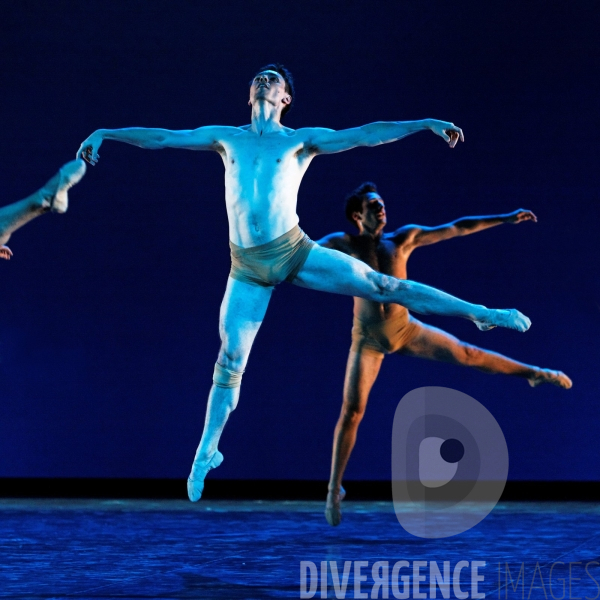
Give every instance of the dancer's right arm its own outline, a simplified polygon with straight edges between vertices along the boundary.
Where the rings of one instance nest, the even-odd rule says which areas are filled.
[[[222,126],[209,126],[191,130],[180,130],[176,131],[156,128],[129,128],[112,130],[108,129],[100,129],[91,134],[81,145],[77,153],[77,158],[82,158],[94,166],[99,160],[98,150],[104,140],[112,140],[126,143],[147,149],[179,148],[193,150],[212,150],[217,151],[221,148],[220,141],[225,135],[238,131],[238,128]]]

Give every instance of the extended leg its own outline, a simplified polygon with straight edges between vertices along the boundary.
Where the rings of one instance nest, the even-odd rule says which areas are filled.
[[[49,204],[45,202],[38,191],[27,198],[0,208],[0,244],[6,244],[14,231],[21,227],[33,219],[50,210]]]
[[[0,208],[0,245],[6,243],[13,232],[40,215],[51,210],[64,213],[67,209],[67,190],[81,179],[85,171],[85,164],[81,159],[66,164],[39,190],[27,198],[9,205]]]
[[[475,368],[484,372],[494,374],[498,373],[525,378],[533,386],[543,383],[550,383],[566,389],[572,386],[571,380],[562,372],[543,369],[517,361],[498,353],[482,349],[459,340],[455,337],[437,328],[418,322],[419,328],[417,335],[397,352],[400,354],[436,360]]]
[[[253,342],[265,315],[273,289],[248,284],[229,278],[220,313],[220,328],[221,344],[218,359],[217,373],[210,391],[203,433],[195,457],[188,482],[188,493],[190,500],[195,501],[200,499],[204,485],[204,478],[210,469],[219,466],[224,458],[217,449],[219,440],[230,414],[235,408],[239,399],[241,376],[245,368]],[[230,380],[226,382],[228,372]]]
[[[331,470],[325,514],[326,518],[330,525],[335,526],[339,525],[341,521],[341,514],[340,503],[346,493],[341,486],[343,475],[356,440],[357,432],[365,411],[371,389],[378,375],[384,355],[379,353],[355,351],[351,349],[348,359],[344,387],[343,406],[335,429],[334,436]]]
[[[469,303],[431,287],[408,280],[402,280],[377,272],[364,263],[337,251],[315,246],[311,251],[304,265],[294,280],[295,284],[317,290],[356,296],[377,302],[400,304],[417,313],[456,316],[474,321],[481,330],[499,326],[525,331],[530,327],[530,320],[516,310],[496,310]]]

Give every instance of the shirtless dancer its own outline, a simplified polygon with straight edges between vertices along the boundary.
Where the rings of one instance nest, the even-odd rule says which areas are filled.
[[[133,128],[96,131],[82,143],[77,155],[94,165],[98,160],[98,150],[104,140],[120,141],[148,149],[177,148],[214,151],[220,153],[225,169],[225,186],[232,264],[220,313],[221,346],[214,372],[203,433],[188,480],[188,496],[193,501],[200,499],[207,471],[221,464],[223,457],[217,446],[229,414],[237,405],[242,377],[253,342],[265,315],[274,285],[286,280],[311,289],[363,297],[374,302],[399,303],[418,313],[433,313],[470,319],[483,330],[498,325],[524,331],[531,325],[529,319],[515,310],[495,310],[465,302],[430,287],[380,274],[361,261],[315,244],[299,229],[296,209],[298,188],[304,174],[315,155],[345,151],[358,146],[372,146],[395,141],[422,130],[431,130],[454,147],[463,136],[462,131],[451,123],[434,120],[403,122],[380,122],[342,131],[319,128],[289,129],[279,122],[290,109],[294,95],[291,75],[282,65],[267,65],[250,82],[251,124],[243,126],[208,126],[192,130],[172,131],[161,129]]]
[[[532,387],[545,383],[550,383],[566,389],[572,386],[571,380],[563,373],[521,363],[497,353],[488,351],[465,343],[439,329],[422,323],[412,317],[404,306],[377,302],[355,296],[354,303],[354,325],[352,331],[352,343],[347,363],[342,411],[335,429],[331,473],[325,515],[330,525],[337,526],[341,521],[340,503],[345,495],[342,485],[342,478],[356,439],[357,431],[365,411],[370,391],[377,378],[384,356],[393,353],[424,358],[472,367],[491,374],[500,373],[525,378]],[[518,223],[538,220],[531,211],[520,209],[504,215],[465,217],[437,227],[406,225],[391,233],[384,233],[387,217],[384,202],[378,193],[375,184],[366,181],[348,196],[346,202],[346,218],[358,228],[358,234],[333,233],[318,241],[321,246],[334,249],[359,259],[377,271],[401,279],[407,278],[407,260],[415,249],[459,236],[469,235],[504,223]]]
[[[64,213],[68,207],[68,189],[77,183],[85,175],[86,167],[85,162],[80,159],[65,164],[45,185],[32,195],[22,200],[0,208],[0,258],[9,260],[13,253],[5,244],[9,239],[14,231],[18,229],[33,219],[49,211]]]

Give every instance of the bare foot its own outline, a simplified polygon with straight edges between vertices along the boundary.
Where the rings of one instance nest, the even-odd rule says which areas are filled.
[[[527,379],[531,387],[536,387],[542,384],[547,383],[555,385],[564,389],[570,389],[573,385],[571,380],[567,375],[560,371],[556,371],[548,369],[539,369],[535,376]]]
[[[332,526],[337,526],[341,523],[342,517],[341,508],[340,504],[345,497],[346,493],[343,487],[340,487],[339,492],[331,491],[328,492],[325,511],[325,516],[328,523]]]
[[[4,259],[9,260],[13,254],[9,247],[3,245],[1,246],[0,247],[0,258]]]
[[[513,329],[522,332],[527,331],[531,325],[530,319],[515,309],[489,309],[489,316],[484,320],[474,321],[475,325],[482,331],[487,331],[498,326]]]
[[[86,171],[86,165],[82,158],[65,164],[39,191],[42,202],[53,211],[59,213],[63,213],[67,211],[68,207],[68,197],[67,193],[70,188],[80,181]]]
[[[210,460],[203,464],[195,461],[194,462],[190,476],[187,481],[187,490],[190,501],[196,502],[201,498],[204,486],[204,480],[209,470],[217,467],[222,463],[224,458],[222,454],[217,450],[213,455]]]

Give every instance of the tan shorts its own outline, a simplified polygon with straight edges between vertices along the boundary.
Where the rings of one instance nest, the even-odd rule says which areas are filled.
[[[304,264],[315,243],[296,225],[293,229],[268,243],[248,248],[243,248],[230,242],[231,254],[231,263],[230,277],[245,283],[266,287],[274,286],[283,281],[291,282],[296,276]]]
[[[396,316],[385,320],[368,323],[361,321],[355,315],[353,325],[351,350],[360,353],[367,353],[381,355],[397,352],[418,335],[422,328],[420,322],[412,318],[406,309]]]

